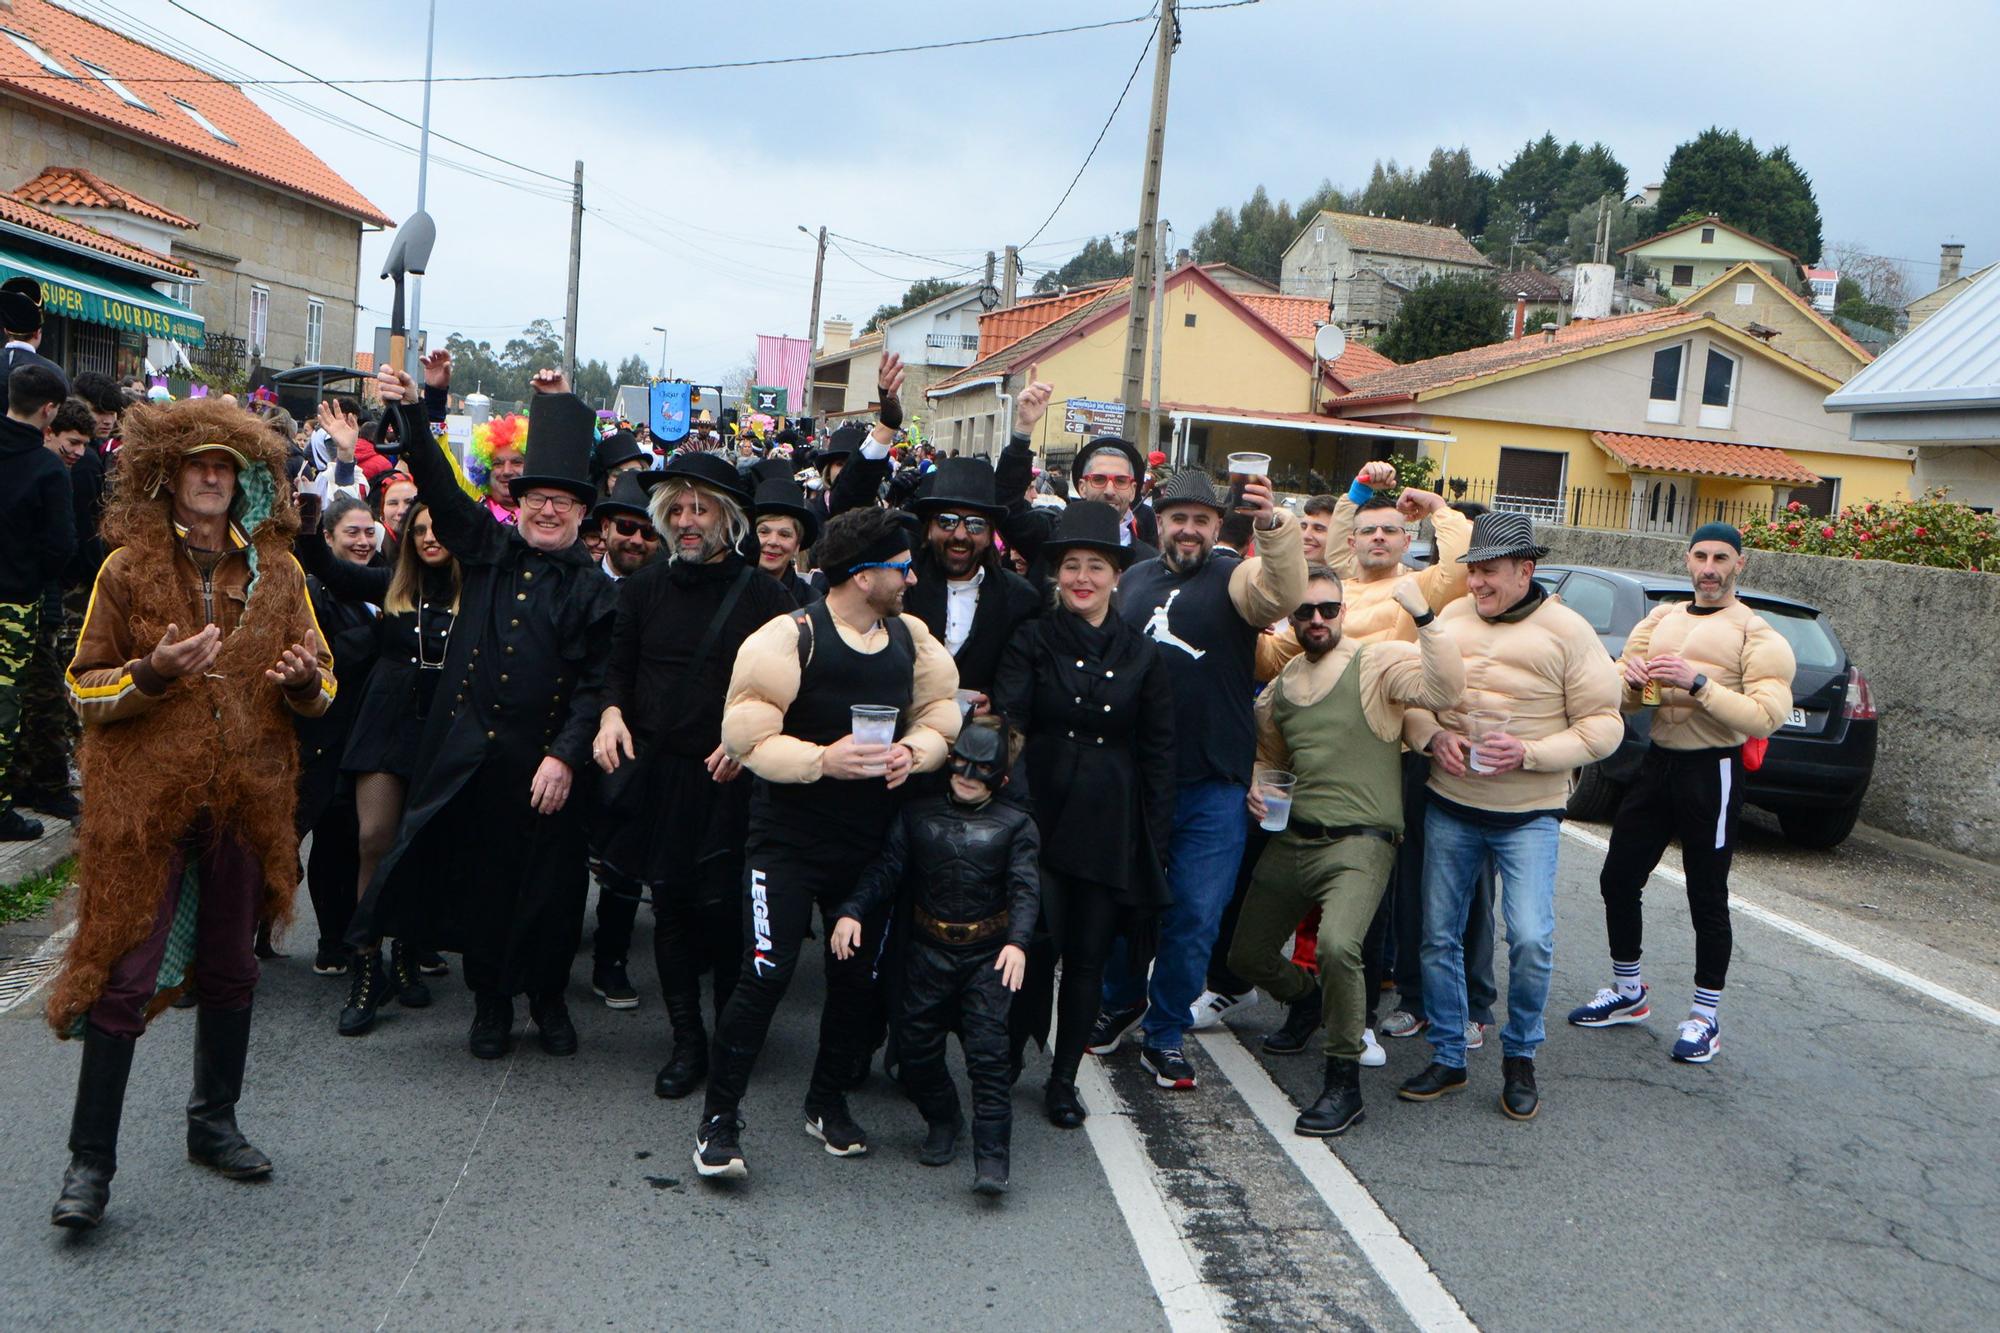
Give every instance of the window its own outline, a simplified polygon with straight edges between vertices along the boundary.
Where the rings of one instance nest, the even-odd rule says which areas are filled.
[[[1561,523],[1564,517],[1563,491],[1568,455],[1562,452],[1502,447],[1493,499],[1493,509],[1526,513],[1539,521]]]
[[[1195,313],[1189,312],[1184,315],[1184,327],[1195,328],[1197,321],[1197,317]]]
[[[171,100],[198,125],[219,141],[226,144],[235,145],[236,141],[220,129],[192,105],[176,97]]]
[[[1324,225],[1320,225],[1315,228],[1314,239],[1315,243],[1324,243],[1326,236],[1326,229]]]
[[[1701,229],[1700,243],[1706,245],[1713,244],[1715,239],[1716,231],[1715,227],[1705,227]]]
[[[1584,618],[1593,630],[1600,634],[1612,633],[1616,602],[1616,589],[1608,580],[1579,572],[1572,574],[1562,582],[1560,596],[1562,603]]]
[[[1703,428],[1718,429],[1730,427],[1733,416],[1733,404],[1737,364],[1735,359],[1711,347],[1708,351],[1704,375],[1699,422]]]
[[[1672,267],[1671,286],[1678,288],[1693,286],[1694,281],[1692,264],[1677,264]]]
[[[0,32],[47,71],[71,79],[76,78],[72,72],[59,63],[31,39],[10,29],[0,28]]]
[[[1680,419],[1680,402],[1686,345],[1675,345],[1658,351],[1654,355],[1646,418],[1649,422],[1664,423],[1677,423]]]
[[[305,359],[308,364],[318,364],[322,359],[322,351],[325,310],[324,301],[309,298],[307,308],[306,347]]]
[[[1790,494],[1790,500],[1801,504],[1806,512],[1819,517],[1837,513],[1841,483],[1839,477],[1823,477],[1818,486],[1793,488]]]
[[[153,109],[109,72],[102,68],[79,60],[80,66],[129,106],[150,111]]]
[[[1747,306],[1753,304],[1755,295],[1755,284],[1746,282],[1735,284],[1735,304]]]
[[[253,357],[261,358],[266,349],[268,332],[270,293],[268,289],[253,286],[250,297],[250,310],[248,326],[248,350]]]

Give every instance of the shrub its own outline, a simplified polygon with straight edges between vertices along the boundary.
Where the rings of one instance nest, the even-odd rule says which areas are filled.
[[[2000,519],[1947,499],[1947,488],[1936,488],[1911,501],[1873,501],[1843,506],[1838,515],[1814,516],[1795,500],[1771,517],[1754,518],[1742,528],[1746,548],[1859,559],[1878,559],[1907,564],[2000,573]]]

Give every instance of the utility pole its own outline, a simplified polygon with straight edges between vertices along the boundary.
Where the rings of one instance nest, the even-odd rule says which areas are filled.
[[[426,62],[419,155],[419,176],[417,190],[417,212],[425,212],[426,203],[428,152],[434,45],[436,0],[430,0],[427,30]],[[422,339],[422,276],[418,275],[413,279],[409,327],[417,336],[410,339],[405,353],[406,365],[402,368],[421,383],[418,361]]]
[[[817,343],[820,320],[824,263],[827,246],[828,229],[823,224],[817,232],[817,248],[808,339],[808,374],[804,394],[803,414],[816,416],[814,397],[816,378]],[[811,235],[802,224],[796,230]]]
[[[1150,125],[1144,168],[1140,214],[1136,233],[1132,289],[1129,307],[1123,390],[1123,405],[1128,424],[1138,415],[1144,387],[1149,316],[1156,260],[1158,208],[1172,54],[1177,42],[1176,0],[1161,0]]]
[[[1167,236],[1171,225],[1163,220],[1158,224],[1155,250],[1156,262],[1153,275],[1152,346],[1149,400],[1152,406],[1146,412],[1145,437],[1141,447],[1142,455],[1149,454],[1157,448],[1159,421],[1161,410],[1163,350],[1167,326],[1165,318],[1165,277],[1167,269]]]
[[[570,246],[564,351],[564,372],[574,390],[576,382],[577,365],[576,354],[583,210],[583,161],[576,160],[574,166],[571,242]]]
[[[1011,245],[1005,247],[1000,288],[1000,309],[1009,309],[1015,305],[1019,274],[1019,262],[1018,247]]]

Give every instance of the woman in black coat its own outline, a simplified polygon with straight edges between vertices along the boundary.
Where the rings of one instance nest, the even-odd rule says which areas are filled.
[[[1169,899],[1164,868],[1174,803],[1173,704],[1168,674],[1155,643],[1110,610],[1112,593],[1131,552],[1118,539],[1116,514],[1105,504],[1082,504],[1067,509],[1041,551],[1055,573],[1055,606],[1019,630],[1001,660],[993,703],[1025,741],[1024,764],[1042,842],[1045,936],[1031,956],[1028,989],[1014,1002],[1016,1063],[1028,1037],[1046,1032],[1050,980],[1058,956],[1063,964],[1060,991],[1055,997],[1056,1040],[1045,1105],[1052,1124],[1079,1127],[1087,1114],[1074,1086],[1085,1042],[1099,1014],[1104,966],[1116,940],[1143,948]]]

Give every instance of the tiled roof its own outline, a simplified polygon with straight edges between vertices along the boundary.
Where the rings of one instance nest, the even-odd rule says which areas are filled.
[[[1310,348],[1319,325],[1326,322],[1327,304],[1323,298],[1234,292],[1237,300],[1281,334],[1304,347]],[[1332,364],[1333,371],[1342,382],[1391,368],[1396,364],[1370,347],[1351,340],[1342,355]]]
[[[1574,322],[1549,334],[1534,334],[1392,368],[1349,381],[1349,398],[1403,397],[1550,359],[1583,349],[1611,343],[1706,318],[1699,312],[1670,306],[1606,319]]]
[[[165,275],[187,278],[199,277],[196,270],[149,249],[133,245],[5,194],[0,194],[0,221],[46,235],[132,265]]]
[[[234,86],[170,56],[44,0],[13,0],[4,26],[32,40],[75,77],[58,78],[12,42],[0,40],[0,87],[13,96],[57,107],[64,112],[301,194],[365,223],[388,226],[394,222]],[[87,61],[120,81],[147,109],[132,106],[80,66]],[[199,124],[177,101],[190,107],[233,141],[225,144]]]
[[[1531,303],[1554,303],[1568,300],[1569,296],[1562,282],[1555,276],[1538,270],[1528,269],[1510,271],[1498,274],[1495,280],[1501,294],[1509,299],[1524,294]]]
[[[926,396],[937,396],[940,392],[974,380],[1007,374],[1031,361],[1033,357],[1085,322],[1110,309],[1126,302],[1125,284],[1120,284],[1100,293],[1093,299],[1069,311],[1043,327],[960,370],[931,386]]]
[[[121,188],[82,168],[50,166],[11,193],[16,197],[41,206],[83,207],[125,211],[140,217],[184,229],[195,229],[198,224],[141,196]]]
[[[1626,254],[1665,239],[1702,227],[1716,227],[1768,249],[1796,263],[1799,257],[1768,241],[1724,222],[1713,214],[1668,229],[1620,249],[1618,254]]]
[[[1336,228],[1350,249],[1365,252],[1486,267],[1490,267],[1490,261],[1460,233],[1453,228],[1403,220],[1327,211],[1322,211],[1307,222],[1308,228],[1323,222]]]
[[[1818,485],[1821,478],[1799,464],[1780,449],[1773,447],[1599,431],[1592,433],[1592,440],[1614,459],[1634,471],[1655,471],[1802,486]]]
[[[1021,301],[1012,307],[989,312],[981,316],[979,324],[979,355],[983,359],[1042,328],[1069,313],[1097,300],[1108,290],[1125,288],[1131,281],[1127,278],[1076,289],[1060,294],[1050,294]]]

